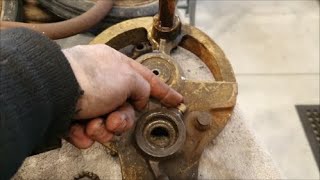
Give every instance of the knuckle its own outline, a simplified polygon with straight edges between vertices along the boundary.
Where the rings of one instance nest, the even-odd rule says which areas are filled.
[[[76,145],[79,149],[87,149],[91,147],[92,143],[90,142],[83,142],[85,143],[80,143]]]
[[[137,80],[136,74],[131,70],[129,70],[125,72],[124,77],[126,84],[130,85],[132,89],[133,85],[135,85]]]

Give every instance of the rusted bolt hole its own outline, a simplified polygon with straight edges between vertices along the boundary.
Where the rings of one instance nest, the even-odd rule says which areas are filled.
[[[146,48],[145,44],[141,43],[136,45],[136,49],[137,51],[141,51],[145,49]]]
[[[155,69],[151,71],[157,76],[160,75],[160,71],[157,69]]]
[[[161,126],[157,126],[152,129],[151,128],[150,135],[150,140],[149,142],[154,145],[158,147],[165,147],[169,146],[172,142],[169,131],[166,127]]]

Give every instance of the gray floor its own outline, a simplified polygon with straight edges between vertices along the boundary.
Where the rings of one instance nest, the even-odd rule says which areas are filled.
[[[319,1],[304,0],[298,1],[253,1],[229,1],[197,0],[196,25],[209,35],[222,47],[232,64],[239,83],[239,97],[238,102],[251,127],[255,130],[257,136],[271,154],[284,176],[290,179],[319,179],[319,171],[314,160],[301,124],[295,110],[294,104],[319,104]]]
[[[222,47],[232,64],[239,83],[239,95],[238,102],[247,121],[279,167],[285,177],[289,179],[319,179],[319,171],[313,157],[301,124],[295,110],[295,104],[319,104],[319,1],[305,0],[288,1],[280,0],[253,0],[247,1],[239,0],[233,1],[197,0],[196,25],[209,35]],[[92,37],[84,35],[79,39],[76,35],[73,39],[79,44],[87,44]],[[69,47],[75,44],[70,38],[68,41],[60,40],[64,47]]]

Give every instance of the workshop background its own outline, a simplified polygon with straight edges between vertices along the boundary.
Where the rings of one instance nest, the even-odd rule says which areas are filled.
[[[191,22],[210,36],[223,50],[230,61],[235,72],[239,87],[238,106],[241,110],[245,120],[254,132],[264,148],[268,151],[284,176],[289,179],[320,179],[319,168],[305,132],[304,127],[296,109],[296,105],[320,105],[319,84],[319,24],[320,20],[319,9],[319,0],[190,0],[188,4],[193,6],[186,17],[184,8],[178,9],[183,22],[188,22],[191,16]],[[64,49],[79,44],[87,44],[95,37],[91,34],[86,33],[57,41]],[[180,0],[179,7],[186,5],[184,0]]]

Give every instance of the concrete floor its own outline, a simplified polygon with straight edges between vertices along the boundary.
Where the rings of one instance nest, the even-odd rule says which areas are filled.
[[[296,1],[257,1],[253,0],[249,1],[229,1],[198,0],[196,12],[196,26],[208,34],[220,45],[233,65],[239,84],[239,97],[238,102],[250,125],[278,165],[284,176],[290,179],[319,179],[319,170],[314,159],[295,109],[295,104],[319,104],[319,1],[304,0]]]
[[[213,38],[222,48],[231,62],[239,83],[239,95],[238,102],[248,123],[255,132],[258,138],[270,154],[279,167],[285,177],[289,179],[319,179],[319,170],[314,159],[295,109],[295,104],[319,104],[319,1],[305,0],[286,1],[282,0],[237,0],[233,1],[207,0],[197,0],[196,19],[196,26]],[[81,38],[73,37],[77,44],[86,44],[93,38],[89,35],[82,35]],[[70,47],[74,45],[70,39],[68,41],[62,40],[58,41],[65,47]]]

